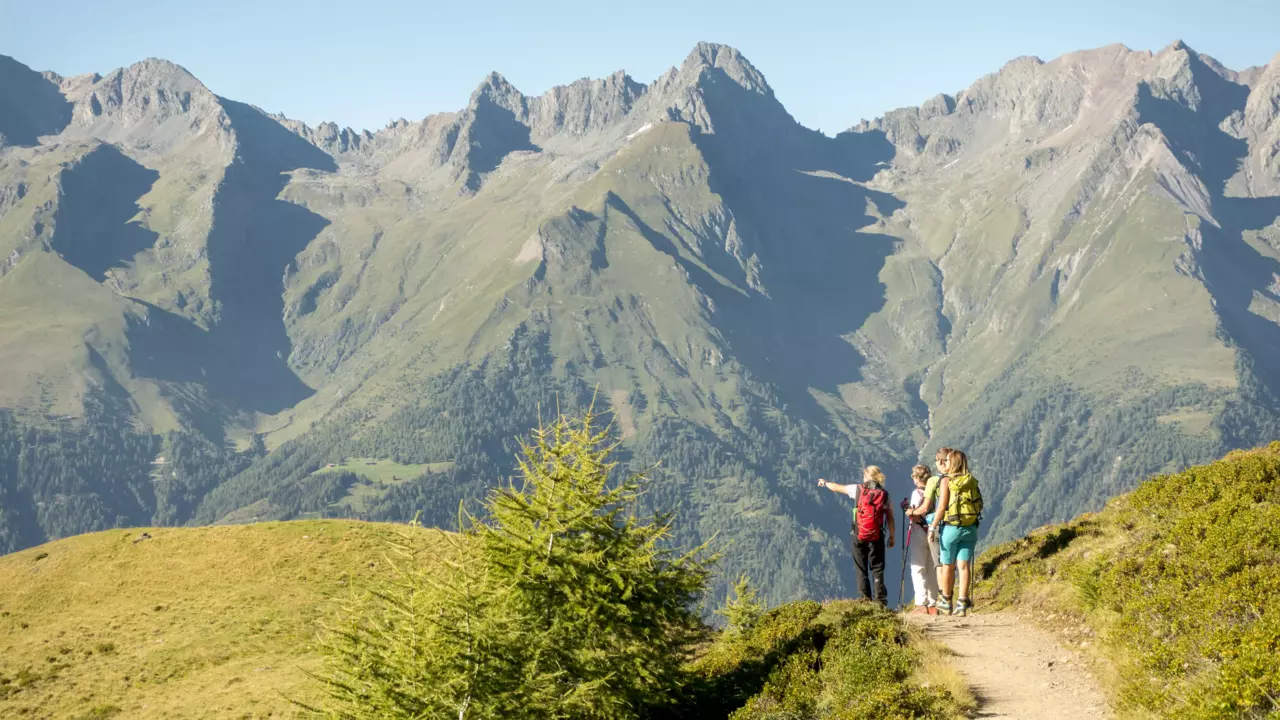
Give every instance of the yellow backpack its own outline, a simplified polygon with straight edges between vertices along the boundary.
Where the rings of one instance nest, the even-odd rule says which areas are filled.
[[[951,476],[948,480],[949,486],[949,499],[943,521],[948,524],[960,526],[970,526],[979,524],[983,507],[983,499],[976,479],[970,474]]]

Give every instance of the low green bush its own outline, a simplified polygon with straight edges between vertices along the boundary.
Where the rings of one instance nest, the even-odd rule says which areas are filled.
[[[725,632],[689,668],[695,679],[678,716],[690,718],[728,717],[734,720],[761,720],[949,718],[959,715],[959,707],[944,689],[920,687],[908,681],[919,661],[919,654],[910,647],[902,620],[874,604],[858,601],[837,601],[822,605],[811,600],[786,604],[765,614],[751,629],[735,633]]]
[[[96,706],[77,716],[76,720],[108,720],[117,716],[121,713],[121,708],[115,705],[104,704]]]

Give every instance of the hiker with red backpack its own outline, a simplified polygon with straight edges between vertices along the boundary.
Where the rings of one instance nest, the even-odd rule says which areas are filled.
[[[887,536],[889,549],[894,547],[895,524],[888,495],[883,486],[885,479],[883,472],[877,466],[868,466],[864,471],[862,484],[843,485],[819,479],[818,485],[849,496],[855,505],[852,535],[854,563],[858,573],[862,597],[887,606],[887,589],[884,578]],[[874,597],[872,584],[874,579]]]

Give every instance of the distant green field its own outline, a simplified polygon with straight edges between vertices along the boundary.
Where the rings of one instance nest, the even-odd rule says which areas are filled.
[[[332,464],[318,470],[314,474],[333,472],[351,472],[371,482],[382,484],[395,484],[415,478],[430,470],[432,472],[445,472],[453,467],[454,462],[442,462],[422,464],[402,464],[386,459],[360,458],[348,458],[341,464]]]
[[[350,487],[346,496],[334,504],[358,513],[366,512],[371,504],[385,493],[387,486],[398,485],[420,476],[428,471],[435,473],[446,472],[454,466],[453,462],[441,462],[421,464],[403,464],[384,459],[362,458],[348,458],[341,464],[332,464],[317,470],[314,474],[341,472],[350,472],[360,477],[362,481]]]

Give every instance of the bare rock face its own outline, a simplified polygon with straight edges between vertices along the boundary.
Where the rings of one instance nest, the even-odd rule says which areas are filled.
[[[583,79],[551,89],[539,96],[526,96],[495,71],[485,78],[473,93],[466,107],[455,113],[435,114],[418,121],[397,120],[376,133],[358,132],[327,123],[314,128],[278,115],[271,116],[291,131],[344,162],[420,183],[437,176],[459,185],[464,193],[475,193],[511,153],[551,151],[557,156],[591,155],[584,168],[596,167],[624,141],[656,122],[683,121],[709,134],[733,126],[740,139],[749,133],[788,133],[799,127],[774,96],[763,75],[733,48],[701,42],[678,68],[672,68],[647,87],[620,70],[603,79]]]
[[[142,154],[162,156],[197,137],[218,137],[215,141],[224,151],[230,148],[230,123],[217,97],[182,67],[164,60],[149,59],[103,76],[91,75],[64,80],[61,86],[65,95],[73,104],[73,119],[67,134],[71,137],[94,138],[127,146]]]
[[[699,43],[683,62],[679,69],[672,68],[650,86],[651,106],[661,111],[667,119],[686,122],[705,133],[730,132],[788,132],[795,122],[779,102],[762,74],[736,50],[730,47],[708,43]]]
[[[565,133],[574,136],[603,131],[623,122],[647,91],[647,87],[635,81],[621,70],[603,79],[582,79],[565,86],[557,86],[527,103],[527,119],[534,138],[542,139]]]
[[[368,130],[358,131],[348,127],[344,128],[332,122],[324,122],[312,128],[299,121],[288,118],[282,114],[269,114],[269,116],[288,129],[331,155],[359,152],[373,136]]]
[[[1254,196],[1280,195],[1280,55],[1277,55],[1260,73],[1246,103],[1243,114],[1243,133],[1248,137],[1250,149],[1247,165],[1248,183]]]

